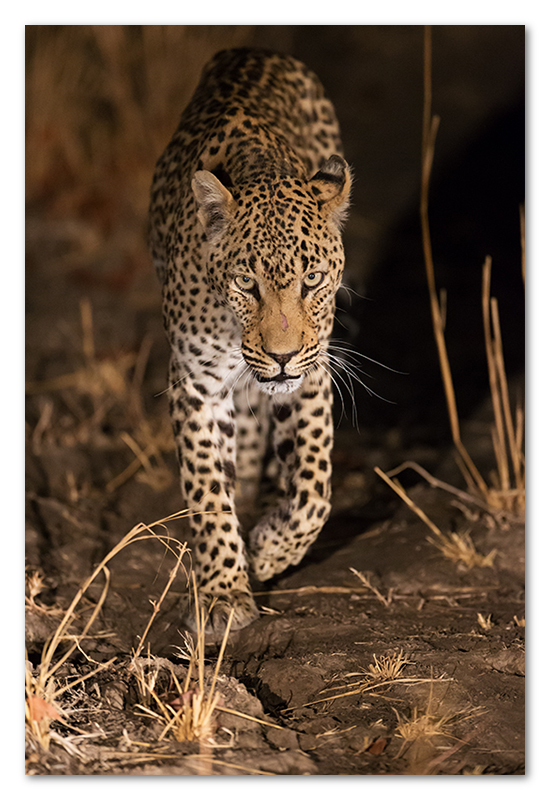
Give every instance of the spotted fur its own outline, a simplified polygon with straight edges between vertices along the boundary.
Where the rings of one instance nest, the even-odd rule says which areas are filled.
[[[333,323],[335,294],[341,281],[344,259],[340,230],[346,213],[351,179],[342,151],[337,119],[316,76],[296,59],[256,50],[239,49],[220,52],[207,67],[173,137],[156,166],[151,195],[151,253],[162,284],[164,321],[171,348],[169,398],[185,502],[192,510],[191,525],[200,602],[210,610],[210,624],[217,633],[225,626],[230,607],[235,608],[234,628],[248,625],[258,614],[250,589],[249,570],[262,581],[300,561],[329,516],[331,487],[332,398],[327,349]],[[257,520],[262,498],[257,498],[266,464],[276,487],[276,498]]]

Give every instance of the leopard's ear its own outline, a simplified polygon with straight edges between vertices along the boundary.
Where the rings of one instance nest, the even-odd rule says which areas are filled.
[[[209,240],[216,238],[225,230],[235,202],[231,193],[212,172],[205,170],[199,170],[194,175],[192,181],[192,187],[197,206],[197,215],[206,235]]]
[[[341,228],[346,218],[350,197],[352,179],[350,169],[346,161],[338,155],[332,155],[321,167],[317,173],[310,180],[310,186],[320,205],[321,211],[327,215],[329,220]]]

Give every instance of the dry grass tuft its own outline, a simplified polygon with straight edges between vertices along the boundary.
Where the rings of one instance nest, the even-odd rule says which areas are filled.
[[[48,606],[36,598],[47,588],[43,575],[40,570],[35,570],[28,568],[25,573],[25,607],[28,611],[50,616],[58,616],[63,613],[60,609],[54,606]]]
[[[45,643],[38,667],[34,670],[27,659],[25,667],[25,714],[27,741],[30,748],[48,750],[52,733],[50,726],[52,721],[61,721],[65,714],[59,703],[61,697],[93,676],[109,667],[115,659],[105,662],[85,675],[62,685],[56,675],[77,649],[82,652],[82,644],[104,605],[109,590],[110,574],[107,564],[131,543],[148,539],[157,540],[176,557],[176,566],[172,572],[167,586],[161,598],[161,602],[175,576],[175,570],[180,568],[183,556],[187,551],[186,546],[168,535],[156,533],[154,529],[175,519],[187,516],[189,512],[183,511],[149,525],[138,524],[106,555],[79,589],[50,640]],[[91,607],[92,611],[80,632],[76,634],[69,632],[77,617],[77,611],[88,590],[101,574],[105,579],[99,600]],[[149,625],[142,637],[140,644],[144,641]]]
[[[196,580],[192,572],[197,628],[196,640],[186,631],[184,637],[184,646],[179,649],[179,656],[188,663],[184,680],[180,680],[172,664],[167,664],[172,685],[175,689],[175,697],[170,701],[165,693],[156,689],[160,673],[159,659],[138,657],[145,637],[141,637],[140,646],[132,659],[131,673],[136,679],[141,700],[136,706],[143,714],[163,724],[158,740],[159,744],[169,737],[178,742],[198,742],[201,747],[227,747],[215,741],[214,736],[217,730],[217,713],[222,712],[245,718],[263,725],[280,728],[275,724],[223,706],[221,693],[216,689],[219,674],[231,628],[234,612],[230,612],[226,628],[212,675],[207,678],[205,649],[208,612],[198,602]]]
[[[26,663],[26,698],[25,705],[26,735],[30,766],[34,752],[49,749],[52,741],[84,765],[97,760],[97,751],[88,740],[106,736],[97,723],[95,733],[82,732],[67,723],[69,707],[60,701],[66,694],[111,665],[115,659],[100,665],[85,675],[62,686],[56,674],[77,649],[85,655],[82,644],[105,601],[109,586],[108,562],[131,543],[153,538],[159,541],[176,559],[160,597],[153,605],[153,610],[130,663],[130,676],[135,680],[141,701],[135,707],[148,717],[162,723],[162,729],[153,743],[131,740],[124,730],[124,749],[102,749],[102,759],[117,766],[142,763],[155,760],[182,759],[198,774],[211,774],[216,766],[253,774],[271,774],[264,771],[221,761],[212,757],[210,748],[230,748],[233,744],[233,733],[228,743],[215,742],[214,736],[218,729],[218,713],[232,714],[267,726],[281,728],[275,724],[226,707],[222,703],[223,697],[216,687],[234,615],[231,611],[213,671],[207,665],[205,650],[207,612],[196,601],[198,630],[196,640],[186,633],[184,646],[179,649],[179,655],[189,666],[179,668],[166,659],[152,657],[147,636],[177,574],[183,568],[182,560],[188,548],[165,534],[159,534],[153,529],[188,513],[184,511],[156,522],[149,526],[140,524],[130,531],[102,561],[79,590],[50,642],[46,644],[38,670]],[[76,617],[78,606],[88,589],[101,572],[106,579],[100,598],[82,632],[76,635],[67,630]],[[188,755],[173,752],[168,746],[170,741],[199,743],[199,753]],[[32,573],[30,583],[36,593],[44,584]],[[52,730],[52,722],[59,723],[72,732]],[[170,701],[166,691],[166,674],[170,682]],[[72,644],[60,655],[61,646],[68,642]],[[192,573],[195,595],[196,584]]]
[[[485,616],[478,611],[477,617],[477,621],[479,625],[483,631],[489,631],[494,627],[494,623],[491,618],[492,615],[490,614],[485,617]]]
[[[447,558],[469,570],[476,566],[487,567],[493,567],[495,558],[498,550],[494,549],[485,556],[477,551],[468,531],[444,533],[407,494],[399,482],[391,478],[379,468],[375,466],[374,471],[383,479],[432,531],[433,536],[427,536],[428,541],[436,547]]]
[[[404,654],[402,649],[398,652],[385,656],[379,658],[373,653],[373,664],[368,665],[368,671],[372,677],[378,680],[394,680],[401,676],[404,668],[407,664],[412,664]]]
[[[453,679],[443,676],[436,678],[425,678],[413,676],[408,677],[402,675],[405,665],[412,664],[400,649],[399,653],[378,657],[373,653],[373,662],[365,669],[343,675],[344,679],[357,678],[357,680],[348,681],[339,686],[333,686],[322,690],[321,695],[325,692],[335,692],[329,696],[312,701],[298,707],[309,706],[334,701],[349,696],[366,694],[377,695],[381,689],[385,690],[398,685],[413,686],[428,683],[432,685],[436,682],[447,682]],[[287,709],[287,711],[293,710],[299,706]]]
[[[486,489],[486,498],[489,506],[520,515],[525,511],[525,461],[523,447],[524,411],[519,405],[516,409],[514,419],[512,413],[504,363],[502,342],[497,301],[490,296],[491,259],[487,257],[483,269],[483,313],[486,349],[491,394],[495,423],[491,430],[497,470],[492,476],[492,485]]]
[[[494,567],[494,560],[497,554],[497,549],[493,549],[486,555],[481,554],[476,548],[474,543],[471,538],[469,531],[465,530],[458,532],[452,532],[448,534],[441,533],[437,538],[427,537],[428,541],[436,547],[442,554],[446,558],[460,565],[464,570],[469,570],[475,567]]]
[[[180,649],[180,653],[189,663],[185,680],[181,683],[170,665],[170,676],[176,688],[177,699],[170,702],[159,696],[155,689],[155,684],[158,672],[145,669],[135,656],[132,663],[132,671],[135,675],[143,702],[136,706],[145,714],[165,724],[159,736],[159,742],[170,736],[178,742],[189,742],[196,741],[203,745],[215,745],[213,736],[216,729],[215,712],[220,706],[220,695],[216,688],[217,679],[228,639],[234,612],[231,609],[226,629],[220,648],[214,672],[208,689],[205,677],[205,648],[207,613],[198,603],[196,583],[193,573],[193,580],[197,618],[197,636],[196,641],[187,633],[185,640],[185,648]]]
[[[398,757],[402,754],[404,750],[421,740],[425,740],[440,736],[448,738],[454,738],[451,730],[456,724],[478,716],[486,712],[482,707],[469,707],[462,709],[442,712],[434,701],[431,690],[428,702],[424,710],[414,707],[408,717],[401,714],[397,709],[393,709],[397,718],[396,735],[404,741]]]
[[[426,706],[422,709],[414,705],[409,715],[405,715],[393,708],[397,721],[395,735],[404,741],[396,757],[405,756],[407,763],[406,774],[440,774],[441,764],[447,760],[466,744],[473,734],[468,734],[464,739],[457,739],[453,732],[456,726],[466,721],[477,717],[487,711],[480,706],[443,710],[443,703],[434,698],[435,685],[432,680]],[[452,774],[462,767],[463,763],[452,770],[447,767],[444,774]],[[445,747],[441,740],[455,739],[455,743]]]

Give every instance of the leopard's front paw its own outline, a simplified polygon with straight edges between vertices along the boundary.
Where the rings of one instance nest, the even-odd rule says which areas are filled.
[[[249,560],[250,568],[256,578],[263,582],[282,572],[289,566],[297,564],[301,561],[310,543],[301,539],[295,539],[290,535],[290,531],[284,529],[279,521],[268,518],[260,522],[253,530],[250,535]],[[284,530],[277,530],[276,523]]]
[[[248,556],[250,567],[256,578],[261,581],[265,581],[282,572],[287,568],[299,564],[318,535],[330,511],[329,501],[317,501],[316,506],[313,507],[315,514],[304,513],[293,515],[287,507],[280,507],[262,519],[249,534]]]
[[[284,564],[276,564],[270,556],[261,553],[255,556],[251,554],[250,559],[250,565],[252,573],[257,580],[264,582],[283,571],[289,565],[285,562]]]
[[[198,592],[198,609],[193,598],[189,606],[188,613],[185,621],[188,628],[196,632],[198,628],[204,624],[206,637],[213,637],[217,640],[222,638],[226,631],[229,621],[232,608],[234,613],[231,622],[231,631],[242,629],[258,618],[259,613],[251,593],[242,591],[229,594],[218,595],[208,592]]]
[[[294,566],[300,563],[309,548],[309,542],[303,542],[295,543],[291,546],[282,542],[278,542],[276,547],[272,541],[271,546],[267,546],[256,552],[250,552],[249,557],[250,567],[251,571],[258,580],[263,582],[281,573],[290,566]]]

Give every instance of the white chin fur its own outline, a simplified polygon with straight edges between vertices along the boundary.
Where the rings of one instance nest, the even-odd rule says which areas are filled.
[[[287,394],[295,391],[301,384],[303,380],[303,376],[299,376],[299,377],[282,382],[278,381],[262,382],[258,382],[258,385],[261,391],[269,395],[282,394]]]

